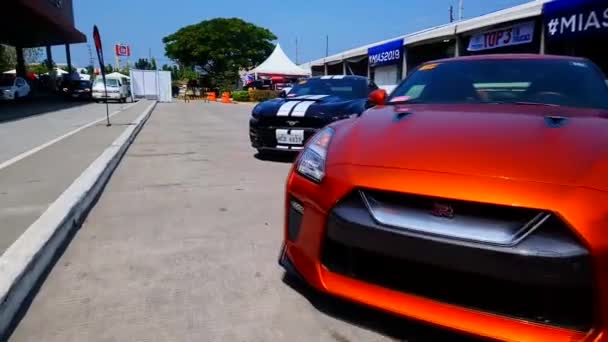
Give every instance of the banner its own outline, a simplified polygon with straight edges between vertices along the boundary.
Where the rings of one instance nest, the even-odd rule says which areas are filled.
[[[603,38],[608,32],[608,3],[603,0],[555,0],[543,5],[543,15],[546,31],[546,37],[548,41],[564,38],[572,38],[598,35]]]
[[[124,57],[129,57],[130,55],[130,47],[129,45],[121,44],[116,44],[115,47],[115,55],[119,57],[126,56]]]
[[[98,29],[96,25],[94,25],[93,34],[96,50],[100,66],[100,69],[104,85],[106,104],[107,126],[110,126],[109,113],[109,107],[107,99],[108,94],[107,89],[105,67],[103,56],[103,52],[100,34]]]
[[[370,48],[368,50],[369,66],[373,67],[385,65],[396,64],[402,61],[403,53],[404,39],[400,39],[394,41],[388,42],[384,44]]]
[[[468,51],[480,51],[509,46],[531,43],[533,41],[534,33],[534,22],[530,21],[498,29],[491,30],[476,34],[471,37],[468,48]]]

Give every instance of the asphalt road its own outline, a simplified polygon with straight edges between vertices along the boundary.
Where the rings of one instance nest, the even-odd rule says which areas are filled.
[[[0,163],[67,133],[96,119],[103,118],[106,114],[105,104],[100,104],[89,102],[34,100],[30,100],[26,102],[10,103],[0,103]],[[122,104],[110,103],[110,113],[125,107],[130,103]]]
[[[273,161],[257,160],[248,142],[248,117],[251,106],[194,103],[159,105],[114,174],[101,198],[54,267],[11,337],[11,341],[79,342],[84,341],[256,341],[338,341],[458,341],[455,337],[374,311],[317,294],[301,284],[285,281],[277,260],[282,234],[282,209],[284,185],[290,158]]]

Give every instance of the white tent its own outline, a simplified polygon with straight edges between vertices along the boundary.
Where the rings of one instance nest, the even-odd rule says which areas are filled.
[[[2,73],[4,74],[16,74],[16,69],[11,69],[13,70],[9,70]]]
[[[310,73],[294,64],[287,56],[281,48],[278,43],[270,56],[265,61],[255,68],[249,71],[250,74],[260,75],[258,74],[273,75],[298,76],[309,76]]]
[[[53,69],[55,70],[55,74],[58,76],[64,75],[69,73],[68,72],[63,70],[64,69],[57,68]],[[44,75],[49,75],[48,71],[47,73],[44,73]]]
[[[107,73],[106,78],[117,78],[115,79],[125,78],[130,79],[130,77],[126,75],[122,74],[118,72],[114,72],[112,73],[108,74]]]

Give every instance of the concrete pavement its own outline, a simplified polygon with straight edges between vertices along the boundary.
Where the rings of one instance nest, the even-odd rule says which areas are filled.
[[[18,238],[46,209],[83,171],[94,160],[102,153],[105,148],[125,130],[125,125],[129,125],[148,105],[147,101],[143,101],[112,117],[113,126],[107,128],[104,121],[83,130],[7,167],[0,169],[0,254]],[[16,124],[23,125],[19,128],[14,127],[17,131],[10,133],[16,136],[18,131],[25,137],[37,131],[28,132],[26,127],[33,128],[44,123],[28,123],[29,121],[39,119],[44,121],[53,119],[44,119],[37,117],[22,120],[25,122],[13,122],[0,124],[0,129],[8,129],[6,125]],[[67,128],[74,129],[73,124],[84,122],[82,118],[77,119],[64,117],[56,120],[64,122],[64,126],[56,122],[56,134],[64,134]],[[99,113],[89,115],[85,110],[83,116],[90,116],[89,121],[99,118]],[[30,143],[38,140],[28,138]],[[47,134],[47,139],[55,137]]]
[[[66,342],[95,341],[330,341],[334,342],[407,340],[412,341],[452,341],[456,339],[377,312],[315,294],[296,283],[285,284],[276,261],[282,236],[283,194],[289,159],[278,162],[257,160],[249,146],[247,121],[251,106],[196,103],[159,105],[117,169],[98,203],[50,273],[10,340],[18,342],[29,341]]]
[[[55,101],[50,103],[46,102],[40,103],[17,103],[13,104],[5,103],[0,103],[0,163],[5,161],[15,156],[96,119],[104,117],[106,113],[105,104],[99,104],[88,102],[61,102]],[[110,103],[110,113],[126,107],[130,104],[122,104]]]

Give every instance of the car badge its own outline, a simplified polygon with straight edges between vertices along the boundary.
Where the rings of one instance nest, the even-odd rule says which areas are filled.
[[[291,126],[293,126],[297,124],[298,123],[300,122],[298,121],[287,121],[287,124]]]
[[[435,202],[431,211],[432,215],[437,217],[448,218],[450,219],[454,217],[454,210],[452,206],[448,204],[444,204]]]

